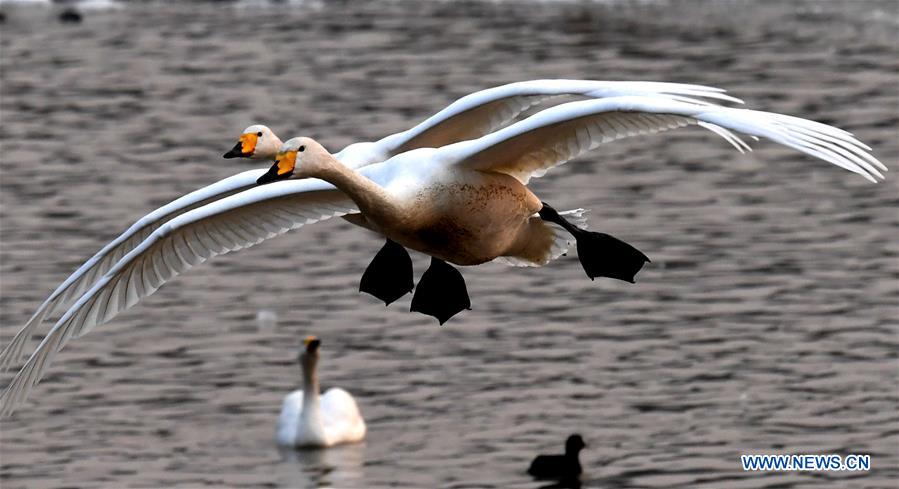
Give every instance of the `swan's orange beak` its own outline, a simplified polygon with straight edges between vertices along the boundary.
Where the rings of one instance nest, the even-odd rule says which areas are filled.
[[[269,171],[257,179],[257,184],[261,185],[287,179],[292,176],[296,160],[297,150],[278,153],[275,158],[275,162],[269,170]]]
[[[228,152],[223,155],[224,158],[233,158],[242,157],[247,158],[252,156],[255,150],[258,141],[258,137],[256,133],[245,133],[240,136],[237,144]]]

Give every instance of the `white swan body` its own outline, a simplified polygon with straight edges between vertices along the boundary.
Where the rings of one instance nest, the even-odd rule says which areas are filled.
[[[304,342],[305,348],[299,359],[303,373],[304,389],[294,391],[284,398],[277,426],[276,438],[279,445],[290,447],[328,447],[340,444],[358,442],[364,440],[367,429],[359,409],[353,397],[345,390],[333,387],[320,396],[316,372],[318,356],[319,340],[309,336]]]
[[[337,190],[334,185],[315,179],[279,182],[244,191],[182,214],[161,226],[111,268],[57,322],[0,397],[0,413],[7,414],[26,397],[58,350],[72,337],[76,337],[105,322],[153,292],[168,279],[213,256],[250,246],[298,227],[327,218],[360,212],[357,202],[385,193],[389,202],[402,204],[418,193],[435,202],[445,193],[427,187],[439,182],[477,181],[478,174],[494,174],[514,188],[513,179],[522,186],[530,179],[601,144],[618,139],[695,124],[715,132],[742,151],[749,147],[731,131],[767,138],[860,174],[875,182],[886,167],[869,154],[869,148],[844,131],[826,125],[784,115],[724,107],[655,95],[618,97],[569,103],[547,109],[504,129],[473,140],[400,154],[385,162],[355,170],[339,164],[334,167],[348,173],[349,184],[369,184],[365,190],[351,189]],[[497,245],[494,250],[478,250],[478,258],[461,260],[475,262],[504,251]],[[396,227],[394,223],[374,212],[375,220],[384,228]],[[438,253],[442,251],[432,242],[415,245]],[[387,235],[404,231],[385,229]],[[304,168],[299,160],[296,169]]]
[[[279,417],[276,435],[278,445],[289,447],[328,447],[340,444],[358,442],[364,440],[366,427],[355,401],[351,395],[343,389],[334,387],[329,389],[318,398],[320,415],[311,414],[314,403],[310,403],[309,409],[304,409],[304,390],[300,389],[294,391],[285,397]],[[320,424],[312,424],[315,419],[320,419]]]
[[[409,130],[387,136],[377,141],[353,143],[334,155],[349,168],[359,168],[383,161],[406,150],[430,146],[436,147],[481,136],[507,123],[532,106],[552,97],[574,95],[597,98],[627,95],[647,95],[700,104],[708,104],[703,99],[742,102],[723,93],[721,89],[696,85],[655,82],[562,80],[534,80],[513,83],[476,92],[463,97]],[[188,211],[253,187],[265,170],[250,170],[227,178],[181,197],[144,216],[77,269],[51,294],[0,353],[0,373],[19,360],[26,342],[47,317],[81,295],[119,260],[162,224]],[[223,156],[227,158],[240,157],[271,161],[283,142],[265,125],[252,125],[244,130],[234,148]],[[364,226],[364,219],[347,219],[355,224]],[[509,260],[508,264],[517,265],[527,264]]]

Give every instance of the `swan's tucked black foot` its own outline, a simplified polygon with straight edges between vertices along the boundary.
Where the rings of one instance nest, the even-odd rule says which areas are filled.
[[[634,283],[636,274],[640,271],[645,263],[651,261],[647,256],[631,245],[608,234],[588,231],[578,228],[559,215],[557,211],[544,202],[539,214],[544,220],[558,224],[572,234],[576,240],[579,259],[588,277],[592,280],[596,277],[607,277]]]
[[[576,236],[579,259],[588,277],[592,280],[596,277],[608,277],[628,282],[635,283],[635,276],[649,259],[646,255],[627,243],[607,234],[596,232],[582,231],[581,236]]]
[[[414,285],[412,262],[408,252],[399,244],[388,239],[365,270],[360,283],[360,291],[370,294],[383,301],[388,305],[412,290]]]
[[[470,301],[464,279],[459,271],[442,260],[432,257],[430,266],[422,276],[415,291],[411,305],[411,311],[418,312],[435,317],[441,325],[456,314],[466,309],[470,309]]]

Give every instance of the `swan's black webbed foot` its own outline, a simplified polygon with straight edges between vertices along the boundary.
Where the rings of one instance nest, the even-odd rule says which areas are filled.
[[[360,284],[360,291],[370,294],[383,301],[388,305],[412,290],[414,286],[412,262],[408,252],[399,244],[387,238],[386,243],[379,251],[364,272]]]
[[[605,233],[593,232],[578,228],[559,215],[557,211],[544,202],[543,207],[539,213],[540,217],[546,221],[555,223],[561,226],[573,235],[576,240],[579,259],[588,277],[592,280],[596,277],[607,277],[634,283],[635,276],[650,259],[636,248],[625,242]]]
[[[456,314],[466,309],[470,309],[470,301],[464,279],[459,271],[442,260],[432,257],[430,266],[422,276],[415,290],[411,305],[411,311],[418,312],[435,317],[441,325]]]

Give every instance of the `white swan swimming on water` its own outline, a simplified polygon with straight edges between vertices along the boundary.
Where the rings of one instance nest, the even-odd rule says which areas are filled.
[[[321,396],[316,369],[319,358],[320,340],[310,335],[304,341],[304,348],[299,356],[303,379],[303,389],[294,391],[284,399],[277,427],[277,441],[279,445],[290,447],[328,447],[340,444],[358,442],[364,439],[366,432],[366,426],[355,400],[348,392],[340,388],[330,388]]]
[[[333,180],[341,190],[318,178],[279,182],[248,190],[185,213],[163,225],[123,258],[63,315],[0,397],[0,412],[7,413],[23,401],[57,352],[73,337],[78,337],[149,295],[168,279],[213,256],[250,246],[292,229],[324,219],[359,212],[377,228],[413,248],[459,264],[474,264],[505,255],[512,259],[538,264],[545,259],[547,248],[542,220],[560,221],[524,186],[528,180],[601,144],[623,138],[697,123],[724,137],[740,149],[745,145],[731,130],[775,141],[859,174],[875,182],[886,168],[868,153],[869,149],[848,133],[833,127],[779,114],[698,104],[650,96],[632,96],[574,102],[547,109],[511,126],[474,140],[402,153],[385,162],[355,170],[345,166],[313,141],[302,137],[286,144],[266,179],[315,176]],[[427,207],[445,213],[462,232],[485,233],[483,245],[476,237],[453,233],[451,242],[440,244],[448,228],[440,226],[420,236],[396,219],[398,211],[420,195]],[[476,196],[478,187],[495,186],[503,197],[498,200],[478,198],[494,213],[462,213],[447,190],[460,185],[472,185]],[[628,267],[617,278],[632,276],[644,262],[628,244],[617,251],[628,255]],[[408,220],[414,226],[433,221],[433,217]],[[522,243],[521,236],[537,237],[535,244]],[[579,231],[569,226],[576,239]]]
[[[528,108],[549,98],[564,95],[576,95],[595,98],[642,94],[702,104],[704,99],[741,102],[716,88],[694,85],[658,82],[599,81],[572,80],[533,80],[513,83],[476,92],[463,97],[409,130],[390,135],[374,142],[353,143],[334,155],[348,167],[358,168],[382,161],[407,150],[431,146],[437,147],[486,134],[504,125]],[[71,274],[43,303],[0,353],[0,373],[20,359],[26,342],[35,332],[44,319],[82,295],[120,259],[139,244],[161,225],[188,211],[254,187],[258,178],[265,173],[265,169],[255,169],[242,172],[185,195],[145,215]],[[256,124],[245,129],[234,148],[224,154],[225,159],[238,157],[271,161],[283,143],[269,127]],[[360,220],[349,218],[349,222],[364,225]]]

